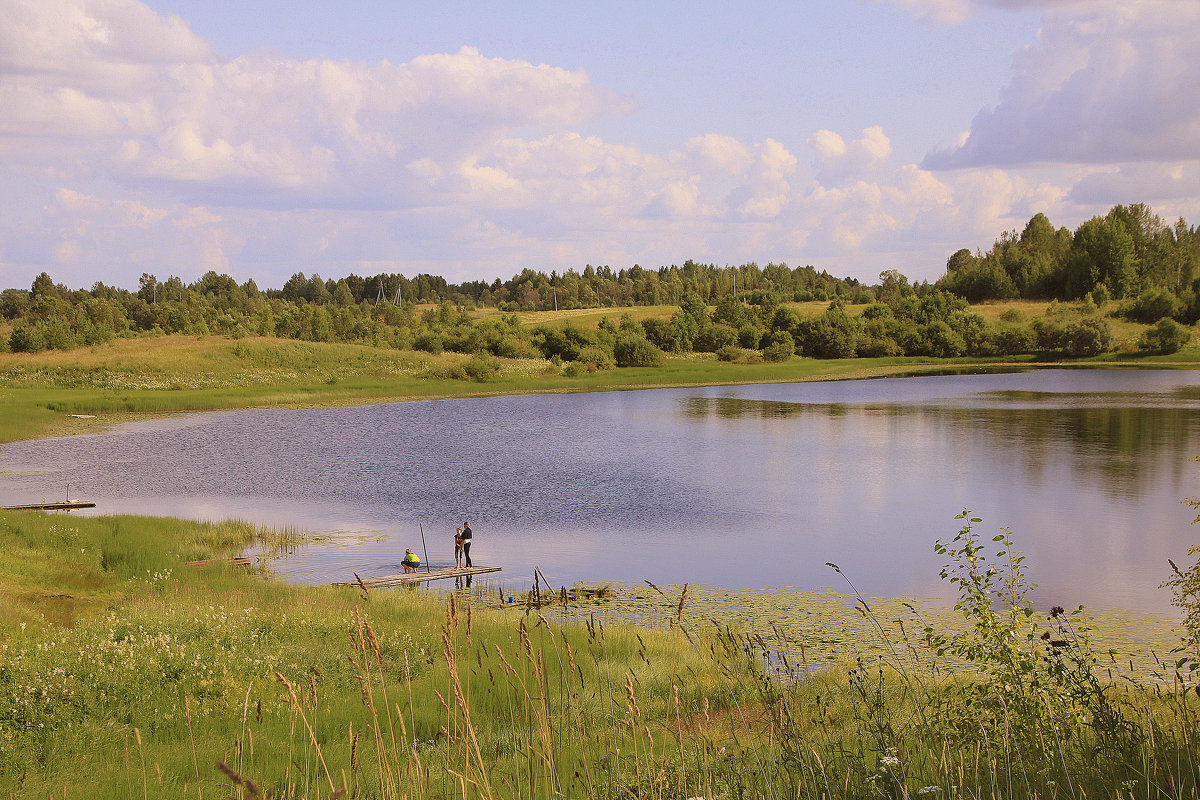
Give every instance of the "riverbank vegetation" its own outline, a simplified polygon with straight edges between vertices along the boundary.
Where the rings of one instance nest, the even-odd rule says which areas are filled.
[[[0,291],[0,317],[5,327],[4,345],[14,353],[93,346],[118,338],[180,334],[278,338],[361,345],[434,354],[450,351],[478,357],[467,370],[475,378],[495,371],[488,358],[544,358],[577,363],[577,369],[662,365],[662,353],[715,352],[726,360],[897,356],[982,357],[1037,354],[1041,357],[1082,357],[1123,349],[1166,355],[1184,348],[1200,315],[1200,234],[1182,219],[1168,227],[1144,205],[1117,206],[1072,231],[1054,228],[1042,213],[1032,218],[1023,232],[1006,234],[985,254],[960,250],[949,259],[943,279],[913,285],[896,270],[883,271],[877,286],[785,264],[719,266],[687,262],[657,269],[592,267],[547,275],[527,269],[505,282],[450,284],[438,276],[385,274],[325,279],[297,272],[279,289],[260,289],[252,279],[240,285],[230,276],[209,272],[191,284],[144,274],[136,292],[98,282],[89,289],[70,290],[42,272],[27,289]],[[1013,315],[993,320],[967,304],[1015,299],[1054,301],[1032,319]],[[592,311],[613,310],[593,325],[522,324],[516,313]],[[1114,318],[1152,327],[1134,342],[1124,343],[1113,333]],[[631,307],[660,311],[616,312]],[[815,302],[820,313],[804,313]]]
[[[147,339],[120,339],[90,348],[36,353],[0,354],[0,441],[84,432],[144,414],[254,407],[310,407],[472,396],[873,377],[937,368],[940,362],[927,358],[888,358],[821,361],[794,358],[782,363],[748,359],[742,363],[723,363],[710,354],[677,355],[667,359],[664,366],[590,371],[545,358],[483,359],[457,353],[398,352],[369,346],[291,341],[278,339],[172,336]]]
[[[713,310],[691,298],[680,305],[617,310],[617,314],[571,311],[476,317],[445,305],[423,311],[404,309],[423,332],[422,349],[248,336],[188,335],[119,337],[86,347],[0,354],[0,441],[89,430],[134,414],[233,408],[338,405],[447,397],[875,377],[940,368],[1016,367],[1083,359],[1093,363],[1186,366],[1200,365],[1200,347],[1185,329],[1179,337],[1158,327],[1102,317],[1094,306],[1020,301],[970,308],[944,292],[920,296],[900,290],[888,301],[855,306],[815,301],[767,308],[724,299]],[[1156,335],[1153,347],[1142,342]]]
[[[289,537],[239,524],[214,525],[134,517],[84,518],[4,511],[0,516],[0,599],[0,795],[16,798],[623,797],[933,797],[964,798],[1195,797],[1200,784],[1193,638],[1181,643],[1180,660],[1117,671],[1130,653],[1097,649],[1099,624],[1082,612],[1028,607],[1022,560],[1005,533],[996,541],[964,513],[959,532],[940,545],[958,600],[954,616],[897,617],[865,597],[804,631],[741,630],[712,619],[699,594],[664,595],[658,617],[636,628],[577,612],[583,623],[559,625],[556,608],[498,610],[486,593],[448,597],[424,591],[288,586],[221,558],[261,537]],[[772,609],[789,625],[810,609]]]

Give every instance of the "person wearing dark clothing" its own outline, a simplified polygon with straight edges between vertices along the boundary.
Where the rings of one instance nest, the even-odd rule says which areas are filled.
[[[461,535],[463,553],[465,561],[465,565],[468,569],[472,567],[472,562],[470,554],[470,548],[472,540],[472,531],[469,522],[464,522]]]

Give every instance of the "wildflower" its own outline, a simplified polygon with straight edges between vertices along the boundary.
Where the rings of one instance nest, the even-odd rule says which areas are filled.
[[[1050,611],[1050,615],[1052,618],[1056,618],[1061,615],[1065,612],[1064,608],[1060,606],[1053,606]]]

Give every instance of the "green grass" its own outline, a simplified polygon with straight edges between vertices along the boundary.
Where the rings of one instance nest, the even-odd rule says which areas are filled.
[[[28,354],[0,354],[0,441],[85,432],[144,414],[254,407],[313,407],[454,397],[860,378],[920,372],[934,367],[979,364],[979,360],[915,358],[824,360],[794,358],[782,363],[724,363],[706,354],[669,358],[664,368],[617,369],[569,377],[551,362],[538,359],[500,359],[500,373],[484,382],[467,380],[460,367],[469,357],[450,353],[436,356],[353,345],[324,344],[284,340],[178,336],[116,341],[89,349]],[[1095,361],[1196,367],[1200,359],[1200,342],[1173,357],[1129,360],[1128,355],[1110,354]],[[1028,363],[1019,358],[1006,363]]]
[[[1104,700],[1131,727],[1113,726],[1095,711],[1095,693],[1056,702],[1052,730],[993,714],[969,666],[955,667],[926,649],[921,631],[895,625],[890,605],[724,597],[688,589],[616,587],[613,604],[634,602],[643,621],[639,628],[591,614],[603,604],[569,610],[582,623],[560,624],[561,608],[489,610],[486,593],[445,597],[426,591],[287,586],[218,558],[198,568],[185,565],[194,556],[222,556],[275,533],[237,524],[219,526],[138,517],[84,518],[21,512],[0,515],[4,614],[0,624],[0,797],[328,798],[344,788],[348,796],[372,798],[741,797],[1196,797],[1200,703],[1189,683],[1156,682],[1149,673],[1103,681]],[[48,594],[67,594],[80,601],[67,621],[45,601]]]
[[[342,787],[356,797],[874,797],[1197,797],[1199,706],[1194,675],[1175,676],[1148,652],[1170,638],[1136,620],[1100,621],[1121,628],[1092,636],[1132,665],[1100,675],[1100,691],[1054,700],[1053,727],[1023,727],[995,711],[973,665],[937,658],[901,606],[872,603],[869,613],[839,598],[741,596],[731,601],[673,587],[663,595],[618,596],[594,624],[550,624],[561,612],[488,611],[482,595],[447,602],[428,591],[380,591],[280,585],[262,571],[229,566],[222,556],[292,536],[239,523],[207,525],[176,520],[0,513],[0,797],[252,797],[329,797]],[[67,353],[0,354],[0,440],[85,431],[138,414],[237,407],[337,405],[437,397],[872,377],[972,364],[971,360],[895,359],[728,364],[707,357],[671,358],[663,369],[622,369],[567,378],[547,361],[510,361],[486,384],[453,377],[463,358],[277,340],[165,337],[124,341]],[[1196,368],[1200,352],[1195,344],[1173,358],[1135,359],[1116,354],[1097,361]],[[1098,696],[1120,711],[1121,726],[1097,711]],[[953,632],[964,628],[926,614],[921,623]]]

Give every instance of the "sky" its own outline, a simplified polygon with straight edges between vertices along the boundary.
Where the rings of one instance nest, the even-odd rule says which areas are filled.
[[[657,267],[691,260],[721,265],[785,263],[875,283],[883,270],[898,269],[914,281],[938,279],[956,249],[983,249],[1039,212],[1069,229],[1119,203],[1146,202],[1168,222],[1200,215],[1200,0],[831,0],[560,3],[541,0],[431,3],[301,0],[0,0],[0,288],[27,287],[41,271],[75,289],[100,283],[135,288],[142,273],[193,281],[209,270],[279,288],[296,271],[330,278],[386,272],[438,274],[452,281],[507,279],[527,267],[549,273],[595,265]]]

